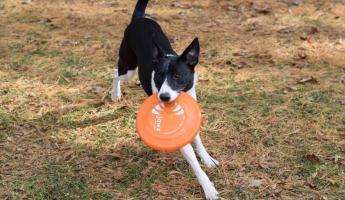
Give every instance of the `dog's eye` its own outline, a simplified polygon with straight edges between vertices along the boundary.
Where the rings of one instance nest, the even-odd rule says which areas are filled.
[[[174,74],[173,77],[174,80],[177,80],[181,78],[182,77],[178,74]]]

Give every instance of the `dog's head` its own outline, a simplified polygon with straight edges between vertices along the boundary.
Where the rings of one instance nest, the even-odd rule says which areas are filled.
[[[198,38],[195,38],[191,44],[186,48],[182,54],[178,56],[166,54],[158,45],[154,43],[153,54],[153,62],[154,78],[153,76],[154,83],[158,91],[158,96],[161,101],[168,102],[174,101],[177,98],[181,91],[187,91],[193,87],[194,81],[194,69],[198,62],[199,55],[200,49]]]

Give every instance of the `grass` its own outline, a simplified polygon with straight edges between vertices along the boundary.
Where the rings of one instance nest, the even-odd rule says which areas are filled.
[[[2,142],[8,138],[12,132],[13,128],[13,120],[10,115],[1,109],[0,110],[0,129],[2,133],[0,135],[0,141]]]
[[[12,191],[15,193],[19,193],[23,190],[27,193],[29,198],[38,199],[90,199],[92,198],[88,192],[89,191],[85,182],[78,177],[73,177],[77,172],[77,170],[70,169],[70,167],[57,165],[56,163],[46,163],[43,168],[39,173],[39,174],[33,177],[28,180],[15,182],[12,186]]]
[[[180,53],[197,35],[201,42],[201,56],[197,70],[199,77],[198,98],[203,111],[202,138],[209,152],[222,163],[217,169],[205,169],[224,199],[345,199],[345,158],[344,145],[345,125],[344,84],[340,81],[345,75],[344,44],[344,5],[338,1],[304,1],[298,5],[293,5],[286,1],[265,2],[272,8],[268,15],[257,12],[249,1],[220,1],[202,0],[197,2],[179,1],[151,1],[147,12],[157,19],[171,40],[175,50]],[[139,106],[146,97],[143,91],[132,81],[123,84],[123,100],[112,103],[108,94],[112,80],[112,74],[117,61],[117,52],[135,2],[109,0],[99,1],[51,2],[35,1],[27,5],[17,1],[4,0],[0,4],[0,105],[0,199],[202,199],[203,195],[192,171],[179,152],[157,152],[146,147],[138,137],[135,128],[135,117]],[[301,83],[300,79],[313,76],[318,82]],[[262,183],[257,187],[250,186],[256,179]]]

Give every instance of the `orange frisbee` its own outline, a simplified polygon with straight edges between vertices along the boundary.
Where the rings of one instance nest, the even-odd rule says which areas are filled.
[[[145,144],[157,150],[164,151],[175,151],[188,144],[191,143],[194,138],[199,131],[201,126],[201,111],[199,106],[193,98],[186,93],[182,92],[174,102],[164,103],[159,100],[156,94],[151,95],[141,106],[137,115],[136,124],[138,133]]]

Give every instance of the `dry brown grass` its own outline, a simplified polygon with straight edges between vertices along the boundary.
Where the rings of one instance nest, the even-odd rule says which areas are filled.
[[[345,199],[345,193],[345,101],[345,14],[345,5],[341,0],[323,1],[310,0],[300,1],[285,0],[273,1],[212,1],[152,0],[147,12],[157,19],[171,40],[178,53],[196,36],[200,38],[202,49],[201,60],[198,66],[200,103],[204,111],[204,125],[202,135],[205,145],[222,164],[218,169],[207,171],[223,199]],[[202,199],[202,191],[187,164],[178,152],[166,153],[155,152],[144,146],[136,134],[134,121],[137,108],[145,98],[145,94],[134,81],[124,84],[124,99],[113,104],[107,96],[117,58],[117,50],[125,28],[129,21],[135,1],[104,0],[68,0],[62,1],[36,0],[31,4],[23,4],[18,0],[6,0],[0,3],[0,199]],[[300,80],[310,76],[314,77],[318,83],[297,84]]]

